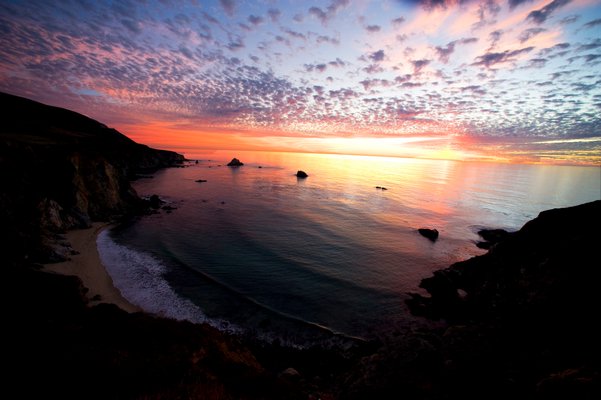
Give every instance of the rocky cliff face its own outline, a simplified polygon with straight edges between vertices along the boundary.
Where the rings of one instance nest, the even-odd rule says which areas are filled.
[[[0,218],[3,228],[1,242],[6,246],[5,257],[25,257],[39,260],[61,258],[48,245],[52,240],[52,235],[68,229],[88,226],[91,221],[105,221],[115,216],[131,212],[142,205],[142,201],[134,191],[129,182],[137,173],[181,164],[185,158],[177,153],[152,149],[134,142],[117,131],[87,117],[68,110],[48,106],[18,97],[0,93],[0,106],[5,116],[0,127],[0,178],[2,185],[0,192]]]
[[[423,280],[420,285],[429,295],[413,295],[408,304],[413,313],[438,321],[436,328],[411,331],[392,339],[370,358],[365,360],[348,379],[344,388],[348,398],[361,399],[370,394],[382,394],[381,398],[395,398],[387,393],[403,394],[416,399],[456,398],[469,399],[496,399],[519,398],[556,399],[569,398],[588,399],[601,398],[601,331],[597,317],[601,308],[601,292],[598,287],[601,279],[600,257],[598,247],[601,242],[601,200],[573,207],[545,211],[517,232],[508,235],[492,247],[486,254],[457,263]]]

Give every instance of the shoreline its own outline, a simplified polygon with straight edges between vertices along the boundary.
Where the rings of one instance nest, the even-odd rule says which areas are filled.
[[[116,305],[123,310],[130,313],[141,312],[142,309],[134,305],[124,298],[119,290],[115,287],[112,279],[101,261],[98,251],[96,242],[99,234],[105,229],[109,228],[111,225],[107,223],[94,222],[91,228],[86,229],[70,230],[65,235],[72,248],[80,254],[72,255],[70,260],[58,263],[48,264],[44,264],[44,270],[64,275],[72,275],[77,276],[88,290],[85,296],[88,300],[88,305],[93,306],[102,303],[108,303]]]

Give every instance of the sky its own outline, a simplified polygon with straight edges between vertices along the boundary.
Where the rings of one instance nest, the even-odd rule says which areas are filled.
[[[240,1],[236,0],[12,1],[0,0],[0,91],[77,111],[115,128],[140,143],[183,152],[187,157],[216,149],[294,151],[530,163],[601,165],[601,0],[412,0]]]

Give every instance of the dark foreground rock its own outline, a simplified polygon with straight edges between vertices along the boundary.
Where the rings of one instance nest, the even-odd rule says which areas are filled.
[[[400,361],[394,365],[380,350],[381,359],[370,366],[387,372],[388,379],[380,378],[377,389],[414,391],[414,398],[539,398],[544,399],[567,398],[601,398],[601,330],[596,317],[601,306],[601,291],[597,288],[601,278],[598,248],[601,238],[601,230],[590,221],[601,221],[601,200],[574,207],[546,211],[514,233],[507,235],[485,254],[453,265],[423,280],[420,286],[428,292],[429,296],[414,294],[407,302],[412,312],[442,322],[438,328],[410,334],[402,340],[420,340],[421,345],[411,353],[399,351],[400,344],[386,346],[386,354],[400,354]],[[348,397],[365,392],[370,384],[365,382]],[[417,373],[413,384],[403,377]]]
[[[305,172],[301,170],[299,170],[295,175],[296,177],[301,178],[307,178],[308,176],[309,175]]]
[[[484,249],[489,249],[496,244],[506,239],[510,234],[510,233],[503,229],[482,229],[478,231],[478,235],[484,240],[476,243],[477,247]]]

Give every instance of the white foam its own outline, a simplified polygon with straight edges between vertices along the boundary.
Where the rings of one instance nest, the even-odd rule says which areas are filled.
[[[116,243],[110,238],[109,231],[105,230],[98,235],[97,246],[102,263],[111,277],[115,286],[128,301],[147,312],[161,316],[178,320],[186,320],[196,323],[207,323],[221,330],[230,331],[237,331],[238,329],[226,321],[210,319],[205,316],[201,309],[189,300],[178,296],[163,276],[167,271],[167,266],[153,256]]]

